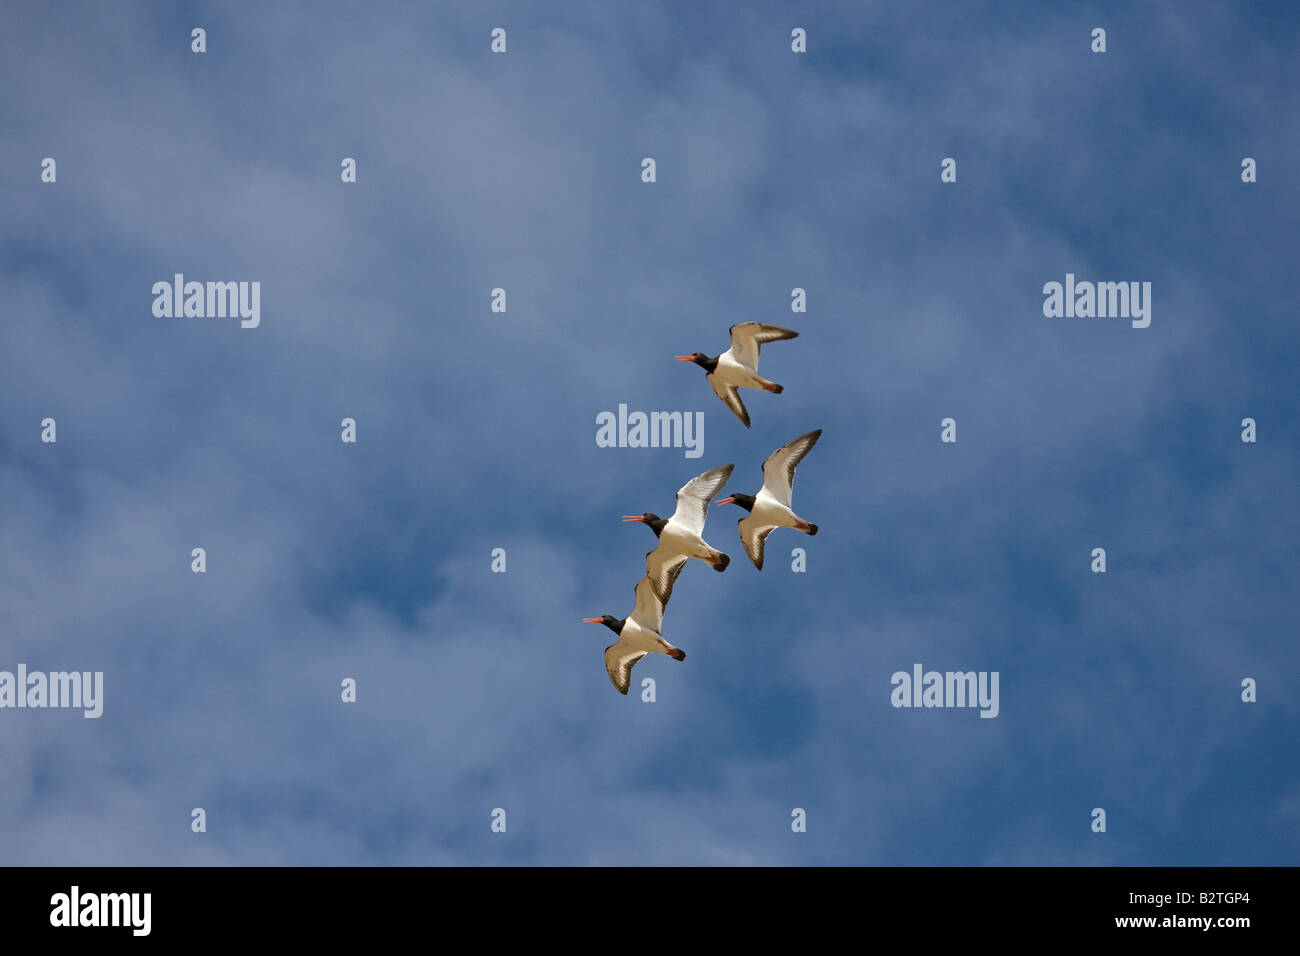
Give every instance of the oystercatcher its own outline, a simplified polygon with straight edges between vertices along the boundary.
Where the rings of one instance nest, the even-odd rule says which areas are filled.
[[[667,599],[660,599],[649,577],[642,577],[635,589],[636,602],[633,611],[624,619],[617,619],[606,613],[603,617],[582,619],[587,623],[601,623],[619,635],[619,640],[605,649],[605,666],[612,682],[620,693],[626,695],[629,687],[631,668],[648,653],[663,653],[679,661],[685,660],[685,652],[667,642],[659,633]]]
[[[817,535],[818,526],[802,519],[793,512],[791,505],[792,486],[796,467],[821,436],[823,430],[819,429],[796,438],[784,445],[767,458],[763,464],[764,483],[757,495],[735,494],[718,501],[718,505],[736,503],[751,513],[738,521],[739,533],[747,553],[756,567],[761,570],[763,566],[764,542],[767,536],[778,527],[789,527],[810,535]]]
[[[738,392],[739,387],[760,389],[777,394],[782,393],[783,387],[760,376],[757,371],[761,345],[767,342],[795,338],[799,333],[779,326],[747,321],[730,327],[731,348],[716,358],[711,358],[699,352],[675,356],[676,360],[693,362],[706,370],[706,377],[712,389],[746,426],[750,428],[750,418]]]
[[[646,571],[661,599],[666,602],[676,579],[689,558],[696,558],[710,564],[718,572],[724,571],[730,562],[729,556],[709,545],[701,535],[705,523],[708,505],[730,478],[735,465],[729,464],[707,471],[689,481],[676,492],[677,508],[668,520],[648,512],[638,516],[623,516],[624,521],[643,522],[653,530],[658,539],[657,547],[646,554]]]

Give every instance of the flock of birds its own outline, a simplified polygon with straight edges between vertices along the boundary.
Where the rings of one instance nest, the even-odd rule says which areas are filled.
[[[773,530],[785,526],[815,536],[819,527],[799,517],[791,508],[792,488],[796,466],[817,442],[822,432],[818,429],[798,437],[779,448],[763,462],[763,485],[755,495],[735,493],[714,503],[714,499],[729,480],[735,465],[718,466],[691,479],[677,491],[675,512],[667,520],[651,512],[623,517],[625,521],[642,522],[652,529],[659,542],[646,556],[646,573],[636,585],[634,610],[622,620],[608,614],[583,621],[603,624],[618,634],[618,641],[605,649],[605,667],[617,691],[627,695],[632,667],[648,653],[663,653],[681,662],[686,653],[668,642],[661,633],[663,615],[678,576],[691,557],[707,563],[720,573],[730,564],[729,556],[708,544],[702,536],[709,504],[736,504],[750,513],[738,521],[739,535],[748,556],[759,571],[764,565],[764,541]],[[759,376],[757,369],[762,343],[795,338],[796,331],[757,322],[745,322],[730,327],[731,348],[714,359],[700,353],[675,357],[680,361],[690,361],[705,369],[710,387],[747,428],[751,425],[749,415],[739,396],[738,388],[752,388],[780,394],[784,388]]]

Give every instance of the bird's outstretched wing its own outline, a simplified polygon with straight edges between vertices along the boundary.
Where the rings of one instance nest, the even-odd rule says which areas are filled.
[[[631,669],[648,652],[629,649],[622,641],[605,648],[605,666],[612,682],[618,691],[625,696],[628,692]]]
[[[689,559],[686,555],[673,553],[667,548],[660,546],[646,554],[646,576],[651,580],[658,598],[665,608],[670,599],[675,582]]]
[[[654,583],[648,575],[640,579],[635,589],[636,602],[629,618],[643,628],[659,633],[666,604],[666,600],[660,598],[656,591]]]
[[[737,387],[719,381],[715,374],[708,374],[707,378],[711,387],[721,400],[727,405],[746,427],[750,427],[750,417],[739,395]]]
[[[762,570],[764,557],[764,544],[766,537],[778,526],[765,524],[750,515],[738,521],[739,533],[746,552],[757,569]]]
[[[788,508],[791,506],[792,488],[796,466],[816,443],[823,432],[820,428],[792,440],[774,452],[763,462],[764,487],[773,497]]]
[[[728,481],[734,468],[731,463],[707,471],[689,481],[679,489],[676,495],[676,509],[671,520],[694,534],[700,534],[704,528],[708,505]]]
[[[730,329],[732,357],[739,363],[757,371],[761,345],[767,342],[795,338],[800,333],[782,327],[755,322],[734,324]]]

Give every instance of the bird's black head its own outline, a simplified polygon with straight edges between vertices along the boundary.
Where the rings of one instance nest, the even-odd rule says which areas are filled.
[[[624,516],[624,521],[634,522],[642,522],[651,528],[658,538],[667,523],[666,519],[661,518],[655,514],[647,512],[639,516]]]
[[[690,355],[679,355],[675,357],[679,361],[688,361],[698,365],[711,374],[716,369],[718,360],[715,358],[711,358],[700,352],[696,352]]]
[[[732,503],[739,505],[747,511],[752,511],[755,501],[755,496],[742,493],[735,493],[728,497],[715,502],[719,505],[731,504]]]
[[[626,619],[618,619],[606,614],[598,618],[590,618],[584,619],[584,623],[600,623],[609,628],[617,634],[621,634]]]

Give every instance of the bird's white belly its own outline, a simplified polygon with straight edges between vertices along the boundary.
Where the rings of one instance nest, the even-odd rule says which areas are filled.
[[[670,523],[661,533],[660,542],[675,554],[680,554],[692,557],[701,557],[710,553],[710,549],[699,534],[685,530]]]
[[[664,653],[664,640],[653,631],[642,627],[633,620],[629,619],[625,623],[620,637],[622,643],[626,643],[631,650]]]
[[[713,375],[722,383],[739,387],[756,388],[762,388],[762,380],[755,370],[736,362],[729,354],[724,354],[719,360]]]
[[[753,517],[764,525],[773,525],[781,527],[797,527],[800,522],[792,510],[772,497],[764,490],[757,496],[751,513]]]

